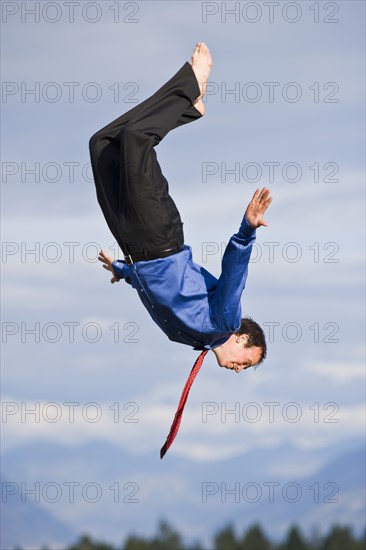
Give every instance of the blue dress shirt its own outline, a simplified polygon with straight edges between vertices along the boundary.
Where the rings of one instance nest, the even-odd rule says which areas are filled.
[[[191,346],[196,350],[212,349],[221,345],[234,333],[239,329],[242,317],[240,299],[245,286],[252,247],[256,237],[256,229],[250,226],[244,214],[238,233],[231,237],[222,259],[222,271],[218,281],[213,275],[193,261],[191,247],[184,245],[183,250],[165,258],[141,261],[129,265],[118,259],[111,264],[117,279],[124,279],[136,289],[142,302],[152,318],[164,332],[170,340]]]

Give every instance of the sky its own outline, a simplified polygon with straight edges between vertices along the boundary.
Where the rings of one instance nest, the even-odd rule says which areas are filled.
[[[365,6],[362,1],[312,2],[150,2],[53,2],[42,8],[35,2],[2,2],[2,181],[1,185],[2,279],[2,347],[3,451],[14,450],[29,442],[76,444],[97,441],[112,443],[136,456],[159,451],[167,435],[184,382],[197,355],[192,349],[169,341],[150,318],[133,289],[123,281],[113,285],[97,260],[98,248],[108,249],[115,259],[122,258],[97,204],[87,144],[93,133],[153,93],[189,59],[197,41],[207,42],[214,61],[205,101],[206,116],[169,134],[157,147],[158,158],[184,222],[185,242],[192,247],[194,260],[219,277],[222,254],[231,235],[237,231],[250,198],[257,187],[268,186],[274,199],[265,217],[270,226],[258,230],[241,309],[264,327],[269,353],[261,367],[237,374],[218,367],[213,353],[208,355],[190,395],[178,437],[169,453],[198,462],[218,461],[261,449],[272,450],[283,444],[314,451],[343,450],[350,440],[361,445],[364,435],[364,180]],[[241,423],[226,422],[225,413],[239,405]],[[309,473],[305,460],[294,468],[300,476]],[[123,427],[115,423],[116,410],[123,417]],[[244,421],[246,415],[254,415],[256,422]],[[26,413],[34,407],[39,417]]]

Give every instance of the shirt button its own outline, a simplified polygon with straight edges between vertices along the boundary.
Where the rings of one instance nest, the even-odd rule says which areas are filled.
[[[142,289],[144,288],[139,289],[141,290],[141,292],[145,291]]]
[[[154,308],[154,305],[153,305],[150,307]]]

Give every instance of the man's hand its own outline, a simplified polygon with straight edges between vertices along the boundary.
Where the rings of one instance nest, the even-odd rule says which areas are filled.
[[[263,190],[257,189],[255,192],[252,199],[247,208],[245,214],[248,222],[252,227],[257,228],[261,226],[267,227],[268,223],[263,219],[263,215],[266,210],[269,206],[272,201],[272,197],[270,197],[270,190],[266,188],[261,189]]]
[[[103,268],[104,268],[109,271],[112,272],[113,276],[111,280],[112,284],[119,281],[115,276],[112,265],[113,259],[109,256],[102,250],[99,253],[98,260],[102,262],[103,264]]]

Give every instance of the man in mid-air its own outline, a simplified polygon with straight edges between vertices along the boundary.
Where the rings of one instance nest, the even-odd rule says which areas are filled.
[[[262,362],[266,355],[266,345],[263,329],[249,318],[242,318],[240,301],[247,277],[249,260],[257,228],[268,225],[262,218],[272,200],[269,189],[257,189],[247,207],[238,231],[229,241],[222,260],[222,270],[219,279],[193,261],[191,247],[185,244],[180,214],[169,193],[168,183],[162,172],[157,159],[155,148],[169,131],[200,118],[206,113],[203,99],[212,65],[211,53],[204,43],[197,43],[190,62],[185,62],[178,72],[153,95],[94,134],[89,143],[91,160],[98,201],[111,231],[124,254],[124,260],[113,261],[102,249],[99,256],[104,268],[112,273],[112,283],[123,279],[135,289],[152,318],[170,339],[202,351],[200,357],[212,349],[220,366],[239,372]]]

